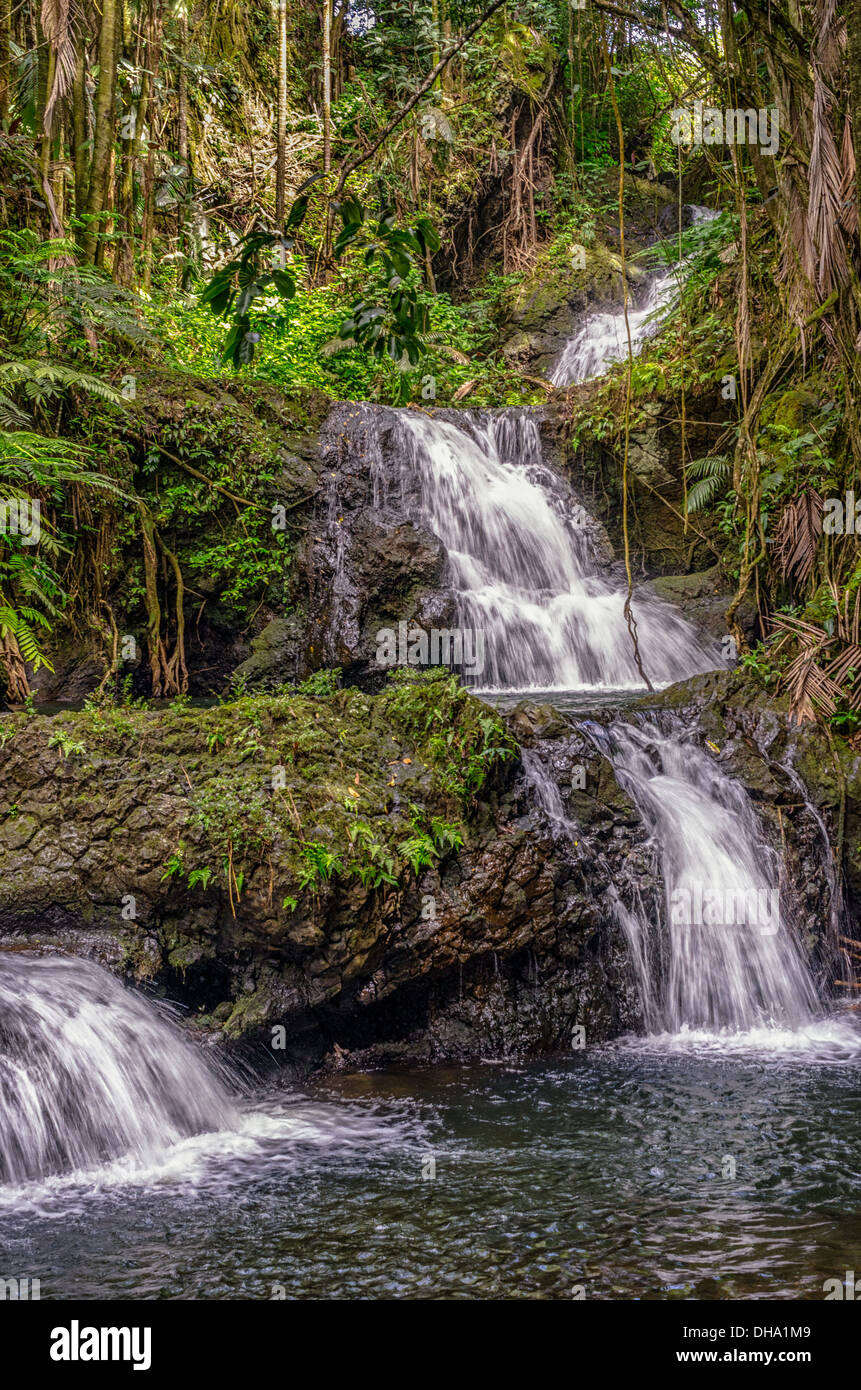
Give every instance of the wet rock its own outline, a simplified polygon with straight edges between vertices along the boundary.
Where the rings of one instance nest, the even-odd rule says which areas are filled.
[[[681,609],[685,617],[710,636],[719,641],[727,635],[726,611],[732,598],[719,565],[707,570],[691,574],[658,576],[645,586],[659,597]],[[749,594],[742,602],[736,616],[740,626],[749,638],[754,634],[757,618],[755,598]]]

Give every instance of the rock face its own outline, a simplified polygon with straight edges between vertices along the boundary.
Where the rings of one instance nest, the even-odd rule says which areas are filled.
[[[294,610],[288,630],[282,620],[274,620],[253,644],[253,656],[237,668],[236,678],[258,688],[272,688],[287,679],[304,676],[322,667],[340,667],[348,680],[379,684],[379,673],[372,674],[377,632],[403,621],[444,627],[453,620],[453,597],[446,585],[446,553],[437,537],[410,517],[408,500],[375,497],[374,472],[393,452],[390,441],[392,413],[377,407],[341,404],[332,407],[319,439],[320,483],[305,532],[295,558],[290,596]]]
[[[624,298],[623,264],[620,253],[618,226],[611,212],[598,225],[571,234],[571,245],[562,247],[556,241],[539,253],[537,263],[519,286],[507,314],[503,332],[503,353],[531,374],[549,377],[568,339],[578,330],[587,311],[620,309]],[[635,296],[639,286],[648,275],[632,257],[632,248],[647,246],[677,231],[678,209],[673,193],[657,181],[652,182],[630,175],[626,181],[626,224],[627,252],[625,264],[629,296]],[[613,209],[616,189],[607,184],[607,207]]]
[[[267,1038],[276,1024],[286,1028],[285,1057],[298,1068],[319,1064],[333,1045],[364,1056],[469,1057],[489,1052],[536,1052],[564,1048],[576,1022],[603,1038],[627,1023],[621,942],[604,931],[600,912],[580,899],[564,855],[555,855],[551,829],[519,773],[513,743],[491,713],[444,676],[410,688],[401,681],[376,699],[352,690],[319,700],[301,696],[245,699],[217,710],[95,711],[49,719],[9,716],[0,776],[0,795],[9,809],[0,828],[0,916],[6,948],[31,943],[91,954],[116,969],[159,984],[200,1012],[199,1025],[232,1039]],[[453,754],[442,728],[455,734]]]
[[[503,723],[446,675],[428,680],[392,680],[377,697],[352,689],[319,699],[299,694],[249,698],[216,709],[144,711],[108,708],[55,718],[5,716],[0,757],[0,925],[4,950],[36,945],[93,955],[116,970],[185,1000],[201,1032],[236,1043],[262,1043],[295,1069],[537,1054],[567,1050],[578,1026],[595,1042],[640,1025],[640,1002],[612,901],[662,901],[657,859],[638,814],[586,733],[548,706],[523,704]],[[851,921],[861,906],[861,782],[856,754],[830,761],[821,733],[789,731],[783,713],[733,675],[691,681],[649,701],[649,711],[683,711],[686,726],[713,743],[722,766],[747,786],[801,896],[801,933],[824,984],[832,979],[843,886]],[[823,838],[842,839],[847,849],[845,886]]]
[[[719,641],[726,635],[726,611],[730,596],[719,566],[714,566],[708,570],[692,574],[659,576],[645,586],[659,597],[681,609],[687,619]],[[753,635],[756,618],[756,605],[753,595],[748,595],[741,605],[738,616],[740,624],[749,637]]]

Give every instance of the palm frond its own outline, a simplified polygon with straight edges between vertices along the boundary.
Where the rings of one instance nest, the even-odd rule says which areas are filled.
[[[74,80],[76,61],[76,39],[73,26],[69,0],[42,0],[40,20],[43,31],[54,53],[55,59],[52,85],[46,103],[43,118],[43,126],[46,133],[51,135],[54,113],[57,106],[70,92]]]
[[[821,496],[812,489],[800,494],[786,505],[777,526],[774,549],[775,562],[784,578],[793,580],[800,585],[805,584],[812,573],[819,539],[822,533],[823,502]]]

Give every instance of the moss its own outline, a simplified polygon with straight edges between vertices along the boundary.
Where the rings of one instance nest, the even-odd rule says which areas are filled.
[[[796,433],[803,431],[806,415],[820,406],[819,398],[811,389],[801,388],[793,388],[772,399],[763,411],[763,423],[771,423]]]
[[[264,1027],[273,1015],[273,1003],[269,990],[259,989],[251,993],[244,995],[235,1005],[223,1025],[225,1034],[230,1038],[235,1039]]]
[[[69,740],[90,740],[111,785],[137,782],[134,797],[117,792],[124,807],[107,837],[121,855],[131,836],[144,862],[161,862],[159,878],[175,896],[190,893],[205,901],[221,901],[225,892],[233,913],[250,890],[287,928],[296,902],[329,891],[335,879],[369,890],[414,879],[422,863],[436,862],[465,839],[479,792],[513,756],[514,743],[497,716],[465,691],[454,677],[432,673],[430,679],[397,678],[376,698],[350,688],[322,697],[295,692],[244,697],[219,706],[191,711],[179,704],[160,710],[93,708],[62,715],[62,731]],[[170,966],[181,971],[199,959],[203,947],[180,938],[164,941]],[[77,762],[63,765],[73,787],[78,778],[88,784],[78,801],[92,796],[92,769],[77,768]],[[32,725],[37,746],[45,750],[58,725],[40,717]]]

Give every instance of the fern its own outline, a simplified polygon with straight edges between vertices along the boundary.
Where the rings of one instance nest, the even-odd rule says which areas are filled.
[[[27,398],[35,404],[40,404],[70,389],[78,389],[112,403],[122,404],[122,396],[116,389],[96,376],[58,363],[42,362],[29,359],[0,362],[0,390],[7,401],[6,391],[17,389],[23,390]]]
[[[700,510],[709,505],[725,488],[731,477],[731,462],[726,456],[719,455],[702,458],[689,464],[687,469],[688,477],[696,480],[688,492],[687,503],[687,510],[689,514]]]
[[[33,666],[36,671],[42,666],[53,672],[53,667],[46,656],[32,627],[22,613],[14,608],[0,594],[0,638],[13,637],[23,660]]]

